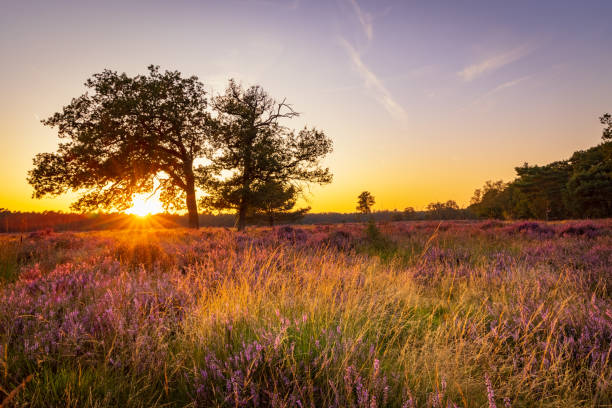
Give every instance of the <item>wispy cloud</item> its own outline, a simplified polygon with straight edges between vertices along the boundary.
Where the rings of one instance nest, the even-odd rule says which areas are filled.
[[[398,119],[404,120],[406,116],[406,113],[402,106],[397,103],[382,82],[363,62],[360,55],[350,43],[341,37],[340,42],[347,52],[353,66],[364,82],[364,86],[371,91],[374,98],[394,117]]]
[[[502,83],[474,100],[472,104],[474,104],[484,100],[497,93],[504,90],[515,86],[531,78],[531,74],[527,76],[524,76],[513,80]]]
[[[484,60],[465,67],[462,71],[458,72],[458,75],[465,81],[471,81],[477,77],[500,68],[506,65],[518,60],[526,55],[530,52],[530,48],[526,46],[521,46],[514,49],[489,57]]]
[[[356,0],[348,0],[350,4],[351,4],[356,15],[367,39],[370,41],[373,39],[373,31],[372,16],[370,13],[363,11],[359,5]]]
[[[489,92],[489,94],[495,93],[502,90],[507,88],[512,87],[530,78],[532,76],[525,76],[520,78],[502,83]]]

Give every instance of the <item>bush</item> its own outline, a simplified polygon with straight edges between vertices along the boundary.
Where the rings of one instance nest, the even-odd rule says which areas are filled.
[[[572,224],[562,227],[559,232],[559,236],[585,236],[589,238],[593,238],[600,234],[601,228],[589,223],[583,223],[581,224]]]
[[[306,242],[308,237],[306,233],[303,229],[295,228],[288,226],[281,226],[276,231],[276,236],[277,240],[290,242],[292,244],[301,244]]]
[[[509,226],[506,230],[511,233],[517,233],[531,235],[546,236],[550,236],[555,234],[555,230],[551,227],[547,225],[534,222],[522,222],[513,224]]]
[[[333,249],[343,250],[347,250],[354,249],[356,245],[356,239],[350,232],[342,230],[338,230],[330,233],[322,240],[323,244]]]

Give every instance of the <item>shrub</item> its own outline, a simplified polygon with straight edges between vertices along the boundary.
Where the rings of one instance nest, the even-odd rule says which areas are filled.
[[[298,228],[294,228],[290,226],[282,226],[277,229],[275,233],[276,239],[280,241],[284,241],[288,242],[292,244],[302,244],[306,242],[308,237],[306,233],[303,229]]]
[[[562,227],[559,231],[559,236],[584,236],[589,238],[593,238],[599,235],[602,229],[590,223],[581,223],[579,224],[572,224]]]
[[[534,222],[525,221],[525,222],[516,223],[511,225],[506,228],[506,231],[510,233],[517,233],[529,235],[545,236],[549,236],[554,235],[555,231],[553,228],[547,225]]]

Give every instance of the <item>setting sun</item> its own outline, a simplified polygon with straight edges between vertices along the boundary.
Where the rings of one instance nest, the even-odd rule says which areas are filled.
[[[126,214],[132,214],[137,215],[142,217],[153,214],[159,213],[164,211],[162,204],[157,197],[153,196],[152,197],[147,194],[139,194],[134,196],[133,201],[133,206],[125,211]]]

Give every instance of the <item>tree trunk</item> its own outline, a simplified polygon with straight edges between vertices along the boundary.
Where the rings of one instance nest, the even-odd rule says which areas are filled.
[[[199,219],[196,200],[195,192],[187,193],[187,203],[189,223],[190,228],[199,229]]]
[[[248,137],[245,143],[245,152],[243,168],[242,182],[241,199],[238,211],[237,230],[242,231],[245,229],[247,212],[250,202],[252,175],[252,156],[253,142],[257,135],[257,130],[253,124],[253,128],[249,133]]]
[[[246,205],[242,202],[238,210],[237,230],[242,232],[245,228],[246,224]]]
[[[199,219],[196,199],[195,190],[195,184],[193,178],[190,178],[187,183],[186,196],[186,203],[188,211],[188,222],[190,228],[199,229]]]

